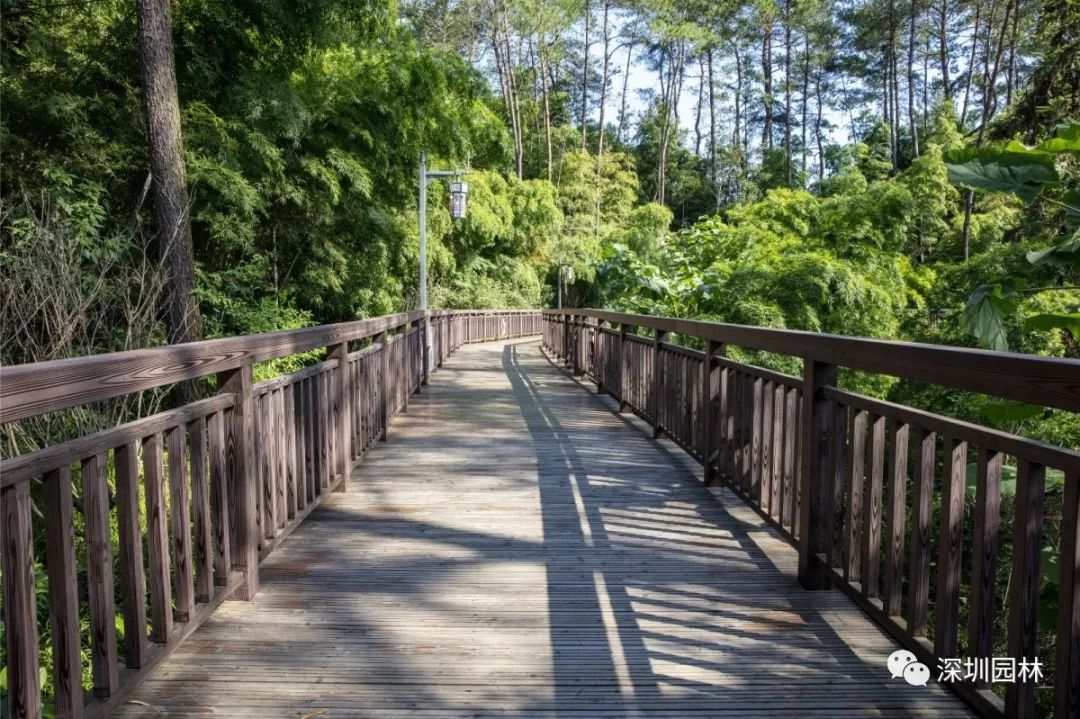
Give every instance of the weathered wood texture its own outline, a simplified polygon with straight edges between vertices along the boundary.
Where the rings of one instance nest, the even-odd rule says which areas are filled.
[[[692,460],[669,441],[655,442],[641,421],[616,415],[614,402],[586,391],[545,360],[533,342],[470,345],[447,360],[434,381],[393,424],[390,443],[376,445],[353,473],[347,493],[333,494],[263,563],[261,590],[252,603],[226,603],[149,678],[115,716],[346,717],[851,717],[968,716],[968,709],[937,685],[920,689],[889,678],[883,661],[896,646],[842,594],[804,592],[796,580],[797,554],[780,535],[726,489],[704,489]]]
[[[545,311],[544,343],[558,358],[587,356],[586,372],[634,412],[705,465],[706,478],[720,480],[800,549],[799,578],[807,589],[840,588],[932,670],[945,658],[1034,660],[1038,644],[1041,547],[1049,543],[1060,554],[1062,603],[1057,620],[1055,679],[1042,685],[1044,706],[1054,696],[1056,717],[1078,716],[1076,681],[1080,641],[1077,614],[1076,486],[1080,455],[1075,451],[836,388],[839,366],[875,372],[1074,410],[1080,362],[964,349],[894,343],[589,310]],[[981,681],[954,682],[951,686],[985,716],[1033,717],[1039,688],[1028,678],[1010,686],[1004,701]],[[712,348],[728,343],[795,356],[803,365],[802,379],[722,357],[709,359],[717,380],[704,377],[705,353],[665,340],[681,335]],[[1007,597],[999,590],[999,523],[1003,466],[1017,467],[1017,513],[1005,566],[1010,568]],[[1045,528],[1044,493],[1064,485],[1060,535],[1051,540],[1058,521]],[[619,330],[596,330],[602,322],[621,322]],[[611,367],[618,367],[618,383],[611,381]],[[964,550],[965,536],[975,540]],[[652,337],[636,334],[643,327]]]

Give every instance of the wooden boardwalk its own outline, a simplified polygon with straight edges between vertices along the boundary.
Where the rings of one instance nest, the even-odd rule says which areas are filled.
[[[614,403],[589,392],[547,361],[534,341],[462,346],[433,377],[433,382],[391,426],[389,443],[375,447],[354,472],[348,493],[332,496],[262,564],[262,588],[253,602],[227,602],[149,678],[115,716],[344,717],[848,717],[969,716],[960,701],[935,684],[915,688],[889,676],[884,660],[896,646],[840,592],[805,592],[795,580],[796,552],[730,493],[702,487],[699,468],[669,442],[655,442],[644,424],[613,412]]]

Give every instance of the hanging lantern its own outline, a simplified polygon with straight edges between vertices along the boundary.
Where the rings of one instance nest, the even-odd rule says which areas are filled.
[[[450,213],[452,218],[457,219],[463,219],[466,215],[466,210],[468,190],[468,184],[464,182],[456,181],[451,183],[449,187],[450,193]]]

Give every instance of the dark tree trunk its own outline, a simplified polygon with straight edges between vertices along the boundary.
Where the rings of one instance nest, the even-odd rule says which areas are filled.
[[[763,91],[764,116],[762,138],[763,149],[767,150],[772,149],[773,144],[772,131],[773,108],[772,83],[772,52],[771,48],[772,36],[771,20],[764,30],[762,45]]]
[[[784,41],[785,45],[784,66],[785,71],[784,84],[784,140],[785,162],[785,179],[787,187],[792,187],[794,183],[792,156],[792,112],[791,101],[792,79],[791,75],[792,57],[791,0],[786,0],[784,14]]]
[[[185,166],[182,154],[182,142],[171,24],[171,8],[169,0],[139,0],[137,8],[140,69],[156,221],[165,278],[165,316],[168,343],[173,344],[202,339],[201,319],[195,291],[195,270]],[[195,390],[193,386],[181,392],[181,399],[189,399]]]
[[[975,72],[975,61],[977,52],[980,22],[981,4],[976,4],[976,9],[974,19],[974,25],[971,50],[968,66],[968,74],[966,83],[963,103],[959,119],[961,126],[965,123],[969,104],[972,82]]]
[[[627,117],[627,102],[628,82],[631,66],[631,60],[635,42],[631,41],[627,49],[627,59],[626,66],[623,77],[623,81],[620,104],[621,104],[616,135],[619,142],[626,142],[623,135]]]
[[[581,149],[585,150],[587,146],[587,118],[588,82],[590,39],[590,26],[591,8],[590,3],[586,0],[585,4],[582,78],[581,90],[582,94],[580,114],[581,132]]]
[[[920,154],[917,123],[915,109],[916,76],[914,67],[915,57],[916,27],[918,12],[918,5],[916,0],[911,0],[910,22],[909,27],[907,68],[909,129],[910,129],[914,157],[918,158]]]
[[[804,38],[803,77],[801,100],[801,162],[800,169],[803,185],[809,176],[808,164],[807,119],[809,95],[810,51],[811,53],[809,34],[807,29]]]
[[[947,29],[948,23],[948,0],[942,0],[940,6],[938,34],[939,32],[939,58],[943,87],[943,95],[946,102],[952,101],[949,65],[950,63]]]

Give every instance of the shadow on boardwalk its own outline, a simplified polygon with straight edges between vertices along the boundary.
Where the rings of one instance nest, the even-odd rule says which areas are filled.
[[[169,659],[119,714],[124,716],[453,717],[764,717],[967,716],[963,706],[938,687],[915,688],[889,680],[883,660],[894,647],[842,594],[804,592],[794,579],[795,552],[732,495],[705,490],[683,453],[651,438],[639,421],[615,414],[609,401],[589,393],[544,359],[534,342],[467,346],[454,356],[393,426],[388,444],[377,447],[354,472],[350,492],[333,497],[263,563],[263,588],[254,603],[229,602]]]

